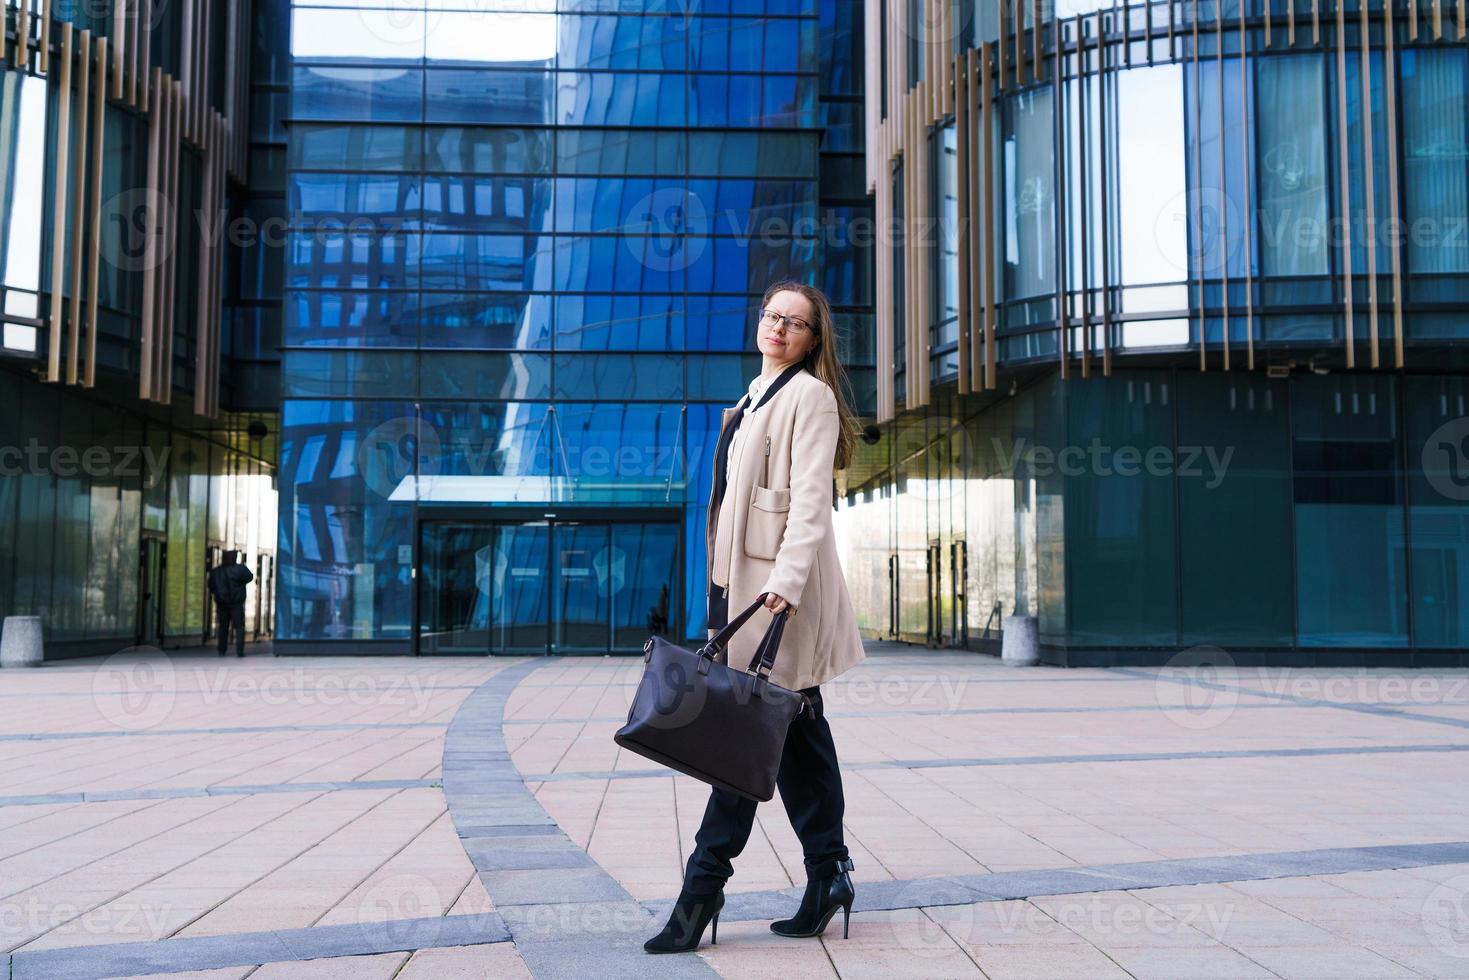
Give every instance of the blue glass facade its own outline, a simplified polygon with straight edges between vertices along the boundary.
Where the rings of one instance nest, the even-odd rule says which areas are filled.
[[[488,12],[435,3],[418,9],[293,6],[283,316],[279,637],[283,646],[350,640],[430,653],[636,649],[652,627],[669,635],[696,636],[702,629],[703,516],[718,409],[736,400],[760,365],[753,343],[753,309],[768,282],[790,276],[830,289],[861,400],[872,401],[871,276],[861,252],[830,239],[840,208],[861,210],[860,8],[851,3],[769,0],[765,4],[526,2]]]

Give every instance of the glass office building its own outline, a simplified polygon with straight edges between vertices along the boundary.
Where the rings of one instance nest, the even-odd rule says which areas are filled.
[[[1161,2],[1111,6],[868,1],[867,177],[879,218],[899,229],[877,260],[877,418],[887,439],[866,451],[843,511],[849,575],[870,634],[992,650],[1007,615],[1035,617],[1047,659],[1064,664],[1167,663],[1181,651],[1244,663],[1469,664],[1469,389],[1464,372],[1469,339],[1469,106],[1462,8],[1388,0]]]
[[[853,216],[871,215],[863,180],[860,6],[831,0],[665,3],[528,0],[492,3],[293,4],[285,187],[286,237],[282,321],[278,652],[577,653],[639,650],[650,631],[682,639],[703,632],[703,518],[720,407],[734,403],[761,366],[754,345],[754,310],[767,283],[784,277],[814,282],[831,291],[859,404],[874,405],[871,256],[843,236]]]
[[[0,57],[0,614],[41,617],[48,658],[111,652],[128,646],[186,646],[207,639],[213,623],[204,577],[225,549],[238,549],[256,576],[247,601],[246,629],[254,637],[269,637],[273,610],[275,391],[251,398],[226,352],[236,329],[220,317],[220,296],[232,278],[234,252],[219,220],[244,193],[248,173],[248,5],[210,5],[200,0],[157,5],[41,2],[5,3],[6,29]]]

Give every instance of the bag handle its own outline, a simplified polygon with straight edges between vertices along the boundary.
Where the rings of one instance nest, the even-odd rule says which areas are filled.
[[[788,607],[775,615],[746,670],[755,674],[754,690],[759,693],[772,671],[789,611]],[[701,675],[707,673],[710,663],[722,650],[732,636],[763,603],[767,593],[761,593],[754,602],[726,625],[698,651],[700,662],[698,670]],[[815,712],[810,698],[802,693],[799,712]]]
[[[700,656],[711,660],[724,650],[734,633],[738,631],[763,604],[765,597],[770,593],[760,593],[752,603],[723,627],[698,651]],[[757,663],[763,663],[768,651],[769,662],[772,667],[788,610],[783,610],[774,617],[764,637],[750,666],[755,667]],[[770,644],[773,633],[774,645]]]
[[[771,624],[746,669],[747,672],[754,672],[757,677],[767,678],[773,669],[785,623],[787,618],[786,611],[775,614]]]

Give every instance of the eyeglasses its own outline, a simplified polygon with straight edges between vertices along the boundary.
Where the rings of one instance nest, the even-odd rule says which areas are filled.
[[[812,327],[802,320],[781,314],[771,309],[761,309],[760,314],[760,323],[767,328],[773,327],[778,323],[783,322],[787,331],[793,334],[799,334],[812,331]]]

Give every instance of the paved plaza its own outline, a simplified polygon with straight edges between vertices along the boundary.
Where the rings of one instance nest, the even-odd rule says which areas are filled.
[[[1469,978],[1469,672],[1243,668],[1196,670],[1009,668],[988,656],[871,643],[866,662],[823,688],[844,771],[857,903],[844,941],[839,915],[821,940],[783,940],[766,927],[794,910],[804,881],[800,849],[777,800],[760,808],[756,829],[730,883],[717,942],[689,955],[649,957],[640,946],[665,920],[708,793],[705,785],[660,769],[613,744],[642,666],[630,658],[272,658],[147,651],[0,673],[0,978],[11,980],[153,976],[215,978],[784,977],[1195,978]]]

